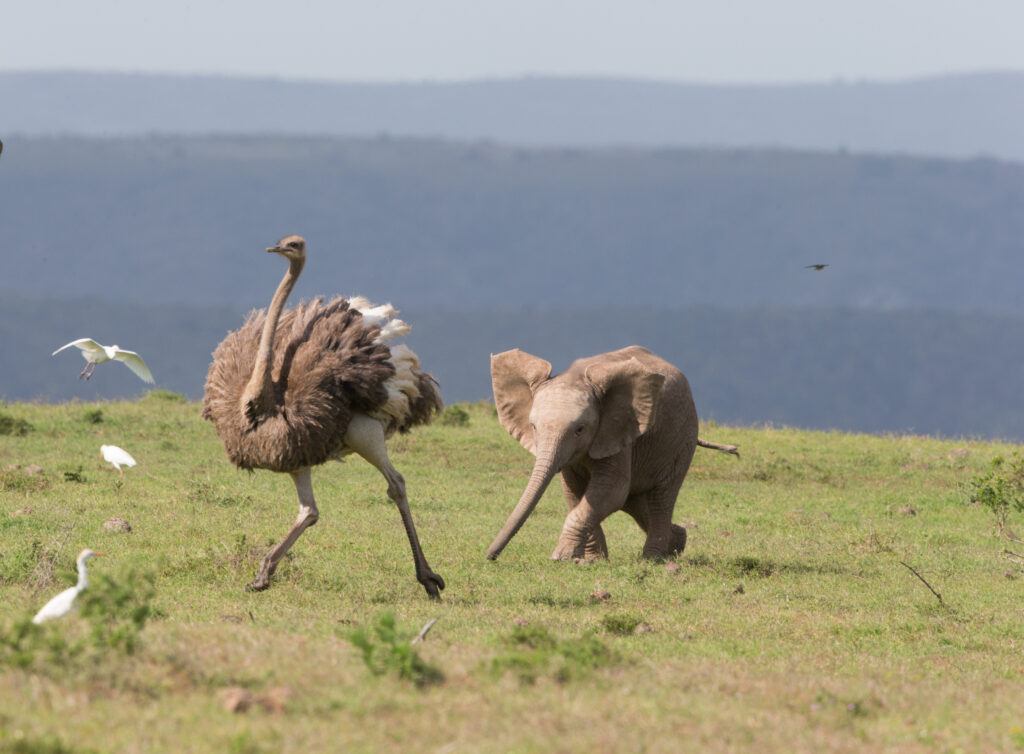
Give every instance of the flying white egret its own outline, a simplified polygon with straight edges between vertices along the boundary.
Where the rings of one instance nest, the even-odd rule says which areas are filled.
[[[115,467],[119,472],[119,474],[123,475],[122,465],[130,467],[134,467],[136,463],[135,459],[127,452],[119,447],[111,445],[101,445],[101,454],[104,459]]]
[[[116,360],[123,363],[145,382],[154,384],[154,379],[149,369],[141,357],[135,352],[122,349],[118,345],[104,346],[89,338],[79,338],[57,349],[52,355],[72,346],[79,348],[87,362],[86,366],[80,374],[79,379],[84,377],[87,381],[92,375],[97,364],[112,360]]]
[[[90,549],[83,549],[77,558],[78,580],[76,585],[65,590],[54,597],[42,607],[33,619],[33,623],[38,624],[50,619],[62,617],[72,610],[74,601],[80,592],[88,586],[88,577],[86,565],[86,561],[95,556],[100,556],[104,554]]]

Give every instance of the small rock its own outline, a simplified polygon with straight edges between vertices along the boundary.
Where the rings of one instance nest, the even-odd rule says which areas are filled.
[[[225,689],[222,695],[224,709],[229,712],[236,713],[243,713],[249,710],[256,701],[255,695],[245,688],[236,686]]]
[[[295,695],[291,688],[284,686],[268,689],[266,693],[257,698],[258,703],[268,712],[279,713],[283,711],[287,702]]]
[[[918,515],[916,511],[910,504],[899,509],[899,513],[903,515],[913,516]]]
[[[607,591],[602,589],[596,589],[590,596],[592,602],[601,602],[606,601],[611,598],[611,594]]]
[[[26,507],[17,509],[11,512],[10,516],[18,516],[29,515],[33,513],[33,509],[30,507]]]
[[[741,583],[733,590],[733,594],[744,594],[745,590],[744,585]]]
[[[674,561],[669,561],[664,564],[664,569],[668,574],[674,575],[680,573],[682,569],[679,563]]]
[[[239,624],[243,622],[242,618],[236,615],[225,614],[220,616],[220,621],[225,622]]]
[[[32,464],[27,466],[22,470],[24,474],[35,475],[41,473],[45,470],[42,467],[35,464]]]
[[[633,633],[639,635],[647,634],[653,632],[653,627],[650,623],[640,622],[634,629]]]
[[[130,524],[124,519],[117,516],[113,516],[106,521],[105,521],[102,528],[107,531],[128,533],[132,531]]]

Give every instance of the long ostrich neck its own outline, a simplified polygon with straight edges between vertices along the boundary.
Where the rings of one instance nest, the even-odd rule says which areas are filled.
[[[288,270],[279,285],[269,306],[258,349],[252,375],[243,396],[243,405],[262,397],[262,408],[267,409],[272,398],[272,380],[273,350],[276,327],[287,299],[296,283],[304,265],[304,259],[292,259]]]

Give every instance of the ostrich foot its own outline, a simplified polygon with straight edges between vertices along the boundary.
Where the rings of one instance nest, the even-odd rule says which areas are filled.
[[[436,600],[440,600],[440,591],[445,588],[445,583],[442,577],[428,568],[426,573],[418,575],[417,579],[424,587],[431,599]]]
[[[255,592],[266,590],[270,585],[270,577],[276,568],[276,565],[270,563],[270,555],[268,554],[263,560],[260,568],[255,578],[245,587],[246,591]]]

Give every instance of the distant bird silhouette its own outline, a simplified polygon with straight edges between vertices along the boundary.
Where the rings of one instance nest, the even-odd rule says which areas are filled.
[[[816,271],[821,271],[826,267],[830,265],[826,264],[812,264],[804,266],[807,269],[812,269]]]
[[[103,458],[117,469],[120,475],[124,474],[122,466],[134,467],[136,463],[135,459],[128,453],[120,447],[109,445],[101,445],[101,454]]]
[[[153,383],[154,379],[149,369],[141,357],[135,352],[122,349],[118,345],[104,346],[89,338],[80,338],[57,349],[50,355],[55,355],[61,351],[72,346],[79,348],[87,362],[86,366],[79,375],[79,379],[84,377],[87,381],[92,375],[97,364],[112,360],[116,360],[123,363],[145,382]]]

